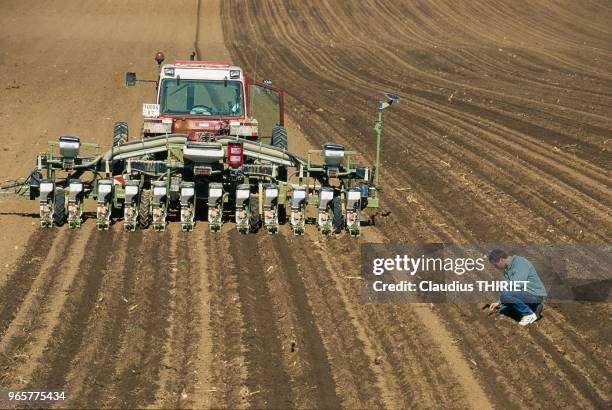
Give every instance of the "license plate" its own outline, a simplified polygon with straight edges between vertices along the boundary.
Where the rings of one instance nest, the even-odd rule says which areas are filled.
[[[142,110],[143,117],[154,118],[155,118],[159,117],[160,111],[160,105],[158,104],[143,104],[143,112]]]

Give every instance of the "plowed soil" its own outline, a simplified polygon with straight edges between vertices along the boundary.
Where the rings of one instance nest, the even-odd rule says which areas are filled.
[[[394,91],[404,99],[385,112],[382,163],[383,207],[358,240],[344,234],[322,239],[311,225],[304,237],[294,237],[284,226],[279,235],[240,235],[228,224],[220,234],[211,234],[204,222],[186,236],[174,222],[163,235],[150,230],[124,233],[120,224],[99,233],[90,218],[80,230],[38,230],[37,203],[15,198],[0,198],[0,389],[63,389],[70,399],[57,407],[168,408],[434,408],[610,408],[611,400],[612,323],[609,304],[547,305],[543,319],[524,330],[507,318],[491,318],[475,305],[366,305],[359,303],[360,244],[369,242],[542,243],[609,243],[611,238],[612,62],[612,6],[606,1],[471,2],[379,1],[143,1],[7,0],[0,2],[0,174],[4,180],[25,176],[34,166],[35,155],[60,134],[71,134],[109,146],[113,121],[127,120],[134,135],[139,129],[141,103],[154,101],[154,85],[123,86],[124,71],[136,71],[141,79],[155,79],[154,51],[163,50],[169,61],[186,58],[195,48],[200,58],[231,60],[259,79],[268,78],[286,91],[290,148],[300,152],[327,142],[343,143],[358,151],[366,163],[374,161],[375,143],[372,129],[377,97],[384,91]]]

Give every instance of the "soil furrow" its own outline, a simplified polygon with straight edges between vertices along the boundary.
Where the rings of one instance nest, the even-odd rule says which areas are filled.
[[[225,273],[236,276],[238,294],[241,302],[241,309],[246,329],[244,335],[246,365],[248,369],[246,383],[248,402],[252,408],[286,408],[295,406],[292,390],[292,386],[286,370],[283,365],[283,354],[285,350],[280,339],[278,325],[274,319],[274,302],[271,297],[269,287],[262,278],[264,270],[256,242],[253,238],[241,236],[237,231],[233,230],[227,234],[230,241],[230,253],[234,262],[231,272]]]
[[[472,373],[451,348],[444,343],[451,341],[444,327],[438,323],[439,319],[431,313],[429,305],[397,305],[374,304],[357,306],[367,318],[367,323],[375,329],[380,340],[385,347],[381,353],[383,358],[389,360],[402,381],[406,384],[405,389],[412,389],[414,397],[412,403],[431,403],[432,406],[440,404],[446,407],[462,403],[466,406],[477,407],[491,407],[491,403],[477,385],[471,383]],[[337,241],[331,241],[326,249],[318,248],[322,258],[326,259],[324,253],[325,249],[338,257],[328,260],[335,271],[342,271],[344,266],[350,266],[349,247]],[[353,282],[350,291],[351,299],[358,299],[361,291],[360,282]],[[420,364],[407,369],[404,362]],[[417,352],[427,352],[427,361],[422,358]],[[414,380],[419,380],[423,387],[418,389]],[[353,273],[359,275],[360,271]]]
[[[171,254],[172,233],[168,230],[162,234],[149,230],[143,231],[144,257],[139,266],[137,274],[137,283],[131,300],[139,304],[129,313],[127,329],[123,336],[123,346],[119,360],[123,367],[114,375],[112,384],[115,389],[109,402],[112,407],[130,408],[147,406],[154,401],[155,395],[160,387],[158,383],[160,370],[166,354],[164,350],[165,342],[169,332],[171,264],[176,255]]]
[[[424,396],[425,391],[415,387],[415,380],[420,380],[418,366],[403,366],[408,360],[402,344],[387,343],[392,332],[382,314],[373,321],[366,317],[363,306],[358,303],[354,287],[358,282],[358,273],[345,271],[349,265],[341,254],[332,259],[324,248],[331,242],[322,238],[316,239],[318,233],[313,233],[304,238],[299,238],[288,241],[293,247],[297,247],[303,241],[304,258],[300,258],[298,267],[303,281],[309,290],[309,297],[314,300],[322,299],[331,302],[338,298],[339,304],[336,308],[317,309],[316,313],[327,329],[336,329],[337,336],[343,343],[338,343],[327,330],[329,348],[332,352],[330,361],[335,364],[340,363],[348,366],[348,374],[360,376],[352,379],[357,391],[367,388],[373,390],[358,398],[367,401],[359,403],[343,402],[347,406],[376,406],[390,408],[406,408],[417,402],[425,406],[434,404]],[[331,310],[345,312],[347,324],[343,325],[339,323],[329,326],[324,320]],[[351,338],[355,339],[353,343],[363,345],[359,360],[355,362],[356,353],[343,345],[348,345]],[[337,383],[343,387],[348,379],[344,378]],[[338,257],[343,263],[333,263]],[[371,401],[377,396],[382,401]],[[369,366],[363,368],[355,363]],[[321,295],[312,296],[315,291]],[[335,351],[337,345],[342,351]],[[350,357],[343,357],[350,351]]]
[[[234,254],[230,253],[228,240],[224,231],[221,236],[208,232],[204,232],[204,246],[200,247],[200,251],[206,252],[209,268],[206,272],[207,278],[206,283],[210,297],[210,318],[209,327],[211,332],[212,350],[213,357],[210,364],[212,376],[212,386],[205,396],[209,396],[208,400],[200,399],[201,403],[208,403],[208,407],[232,407],[243,408],[247,406],[248,398],[245,384],[246,378],[245,338],[244,334],[248,326],[252,326],[243,315],[243,301],[238,292],[239,286],[236,275],[232,274]]]
[[[197,257],[197,249],[193,242],[197,240],[195,235],[180,232],[177,239],[176,264],[176,281],[174,310],[172,322],[174,327],[171,333],[169,360],[168,368],[171,372],[167,378],[166,383],[163,387],[163,393],[167,399],[162,398],[161,406],[167,408],[179,408],[192,407],[195,391],[193,380],[197,372],[196,364],[198,341],[204,337],[201,332],[204,328],[201,323],[208,318],[201,317],[200,307],[198,303],[201,297],[200,276],[207,274],[207,270],[201,266]]]
[[[0,337],[3,337],[9,325],[13,319],[26,295],[33,285],[36,279],[42,272],[42,267],[45,261],[48,257],[53,243],[63,233],[55,229],[53,230],[42,230],[31,235],[24,248],[22,255],[15,264],[16,269],[0,290]]]
[[[547,356],[562,373],[575,390],[586,400],[587,405],[596,408],[605,408],[610,402],[609,385],[604,387],[605,393],[601,392],[600,386],[594,385],[594,381],[598,385],[601,379],[597,378],[602,376],[610,382],[610,371],[603,375],[593,375],[593,377],[587,377],[582,373],[591,370],[585,367],[583,371],[576,368],[574,364],[574,360],[565,355],[559,350],[559,346],[555,346],[551,343],[554,339],[537,330],[540,330],[535,328],[531,335],[536,343],[545,351]]]
[[[70,270],[71,258],[81,250],[74,239],[84,240],[82,231],[70,231],[61,235],[49,248],[50,260],[41,267],[41,274],[37,278],[31,290],[23,302],[17,315],[0,343],[0,368],[2,372],[0,379],[3,385],[16,387],[25,385],[29,379],[29,371],[38,358],[53,326],[57,324],[54,315],[62,305],[65,297],[61,292],[63,280],[70,281],[71,275],[65,271]],[[67,243],[71,245],[68,253],[62,253]]]
[[[371,367],[378,356],[367,348],[367,342],[359,338],[359,333],[351,319],[354,314],[349,309],[335,285],[335,281],[329,278],[340,273],[327,264],[325,259],[311,250],[316,244],[308,238],[294,238],[285,234],[286,241],[292,250],[302,249],[304,257],[295,257],[295,275],[302,281],[307,292],[310,303],[313,307],[313,315],[321,330],[321,336],[328,351],[328,358],[342,402],[342,407],[355,408],[377,408],[395,405],[383,382],[376,377],[383,376]],[[392,403],[384,403],[385,398]],[[410,395],[409,391],[402,393]]]
[[[285,239],[279,235],[272,237],[267,236],[259,241],[259,251],[265,261],[272,261],[278,255],[282,255],[277,265],[272,264],[265,269],[264,278],[276,303],[276,321],[283,337],[281,346],[285,352],[294,353],[285,355],[288,370],[294,386],[298,386],[294,392],[296,408],[339,408],[341,403],[336,393],[336,385],[334,381],[327,353],[309,301],[305,286],[300,276],[294,254],[295,248],[289,247]]]
[[[84,254],[78,269],[80,273],[75,279],[69,291],[69,296],[60,313],[59,324],[53,332],[45,350],[44,356],[28,386],[30,388],[61,389],[65,386],[67,374],[70,370],[73,359],[76,355],[84,342],[84,333],[95,307],[97,296],[113,250],[113,243],[116,239],[116,233],[93,231],[86,243]]]
[[[95,314],[86,336],[90,344],[83,346],[79,355],[80,359],[73,368],[67,384],[69,390],[75,393],[72,403],[75,407],[92,408],[99,407],[104,402],[103,393],[112,380],[113,371],[119,359],[120,344],[122,335],[126,330],[126,325],[129,314],[138,303],[131,298],[139,268],[143,255],[143,233],[139,231],[133,233],[118,233],[120,243],[114,247],[112,267],[106,276],[105,281],[96,300]]]

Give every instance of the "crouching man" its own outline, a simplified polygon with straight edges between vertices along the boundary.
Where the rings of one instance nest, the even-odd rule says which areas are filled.
[[[519,323],[522,327],[539,320],[543,306],[543,299],[547,294],[544,286],[539,276],[532,263],[523,257],[516,255],[510,256],[501,249],[495,249],[489,253],[489,261],[498,269],[502,270],[505,280],[509,282],[520,281],[527,282],[526,287],[526,291],[511,291],[501,292],[499,301],[491,304],[489,307],[490,311],[505,309],[513,309],[523,316]]]

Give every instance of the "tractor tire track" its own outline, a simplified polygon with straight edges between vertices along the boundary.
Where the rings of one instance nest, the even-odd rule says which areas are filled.
[[[445,306],[439,313],[441,318],[448,319],[447,325],[455,336],[458,343],[466,357],[478,364],[476,370],[482,368],[500,375],[511,372],[505,366],[515,368],[516,364],[507,360],[502,361],[481,348],[481,344],[490,349],[502,347],[495,343],[489,344],[486,340],[491,338],[491,326],[483,323],[476,327],[458,326],[461,322],[473,323],[482,319],[475,317],[473,311],[478,308],[466,310],[463,306]],[[567,357],[560,357],[558,361],[547,361],[553,372],[558,367],[563,375],[558,378],[564,380],[568,364],[580,361],[570,352],[575,351],[582,351],[587,355],[596,359],[592,361],[582,361],[580,369],[592,375],[589,379],[593,389],[597,390],[598,381],[611,379],[609,371],[603,371],[599,361],[608,362],[609,352],[602,356],[597,344],[580,342],[566,347]],[[526,339],[531,340],[523,348],[511,353],[512,346],[503,346],[502,350],[506,351],[503,355],[512,357],[526,355],[532,363],[536,363],[547,360],[548,354],[537,348],[538,343],[528,334]],[[573,330],[560,326],[546,331],[549,345],[565,345],[565,341],[574,337]],[[500,390],[499,385],[477,371],[481,381],[487,388],[488,396],[495,397],[507,396],[512,392]],[[564,389],[569,394],[574,395],[577,391],[567,388],[571,384],[566,384],[562,387],[558,386],[553,389],[549,384],[547,388],[549,393],[542,395],[550,400],[557,400],[557,394]],[[532,378],[536,379],[545,377],[545,373],[541,374],[536,370],[529,369],[529,365],[525,363],[526,367],[516,374],[517,379],[528,373],[533,372]],[[526,390],[525,397],[514,397],[511,401],[528,403],[540,400],[534,395],[529,395]],[[602,315],[585,315],[583,319],[593,316],[593,321],[600,322]],[[451,241],[461,243],[466,241],[451,237]],[[468,337],[467,333],[474,333],[478,335],[475,339]],[[474,354],[481,351],[480,356]],[[570,379],[564,383],[572,383]],[[583,388],[588,383],[582,383]],[[481,362],[486,364],[481,367]],[[547,399],[541,402],[546,403]]]
[[[448,309],[443,305],[444,312],[440,311],[440,316],[446,325],[457,337],[458,345],[467,359],[474,364],[475,372],[479,382],[491,397],[499,398],[501,402],[513,403],[518,409],[528,405],[545,407],[549,406],[568,405],[564,398],[574,394],[568,387],[556,381],[544,382],[536,384],[528,383],[527,380],[543,380],[544,374],[550,375],[550,369],[543,367],[543,357],[533,356],[533,347],[527,342],[517,344],[516,339],[523,338],[515,333],[517,324],[513,324],[514,333],[507,329],[491,329],[490,325],[482,323],[482,318],[474,317],[474,313],[462,311],[458,309]],[[513,384],[503,383],[504,380],[522,380],[523,389],[517,390]],[[467,331],[464,324],[458,324],[457,321],[469,321],[472,330]],[[495,332],[495,338],[483,336]],[[524,350],[531,350],[530,354]]]

